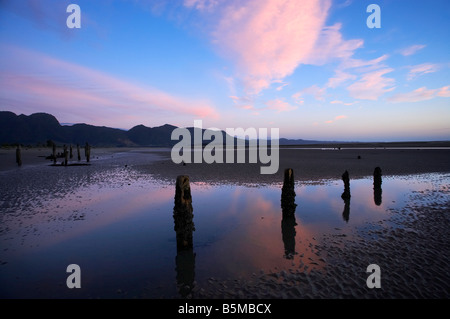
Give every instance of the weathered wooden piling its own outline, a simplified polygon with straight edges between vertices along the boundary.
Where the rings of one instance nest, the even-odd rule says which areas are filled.
[[[342,178],[342,179],[344,183],[344,191],[341,196],[344,200],[347,199],[349,199],[351,197],[350,188],[350,183],[349,174],[347,170],[343,173]]]
[[[56,165],[56,157],[57,159],[56,150],[56,145],[53,141],[52,144],[52,152],[54,165]]]
[[[73,149],[71,143],[69,148],[70,152],[70,159],[74,158],[73,157]]]
[[[281,197],[281,205],[283,217],[288,217],[295,216],[295,211],[297,204],[295,204],[295,185],[294,174],[293,169],[287,168],[284,172],[284,178]]]
[[[382,187],[381,189],[382,181],[382,171],[380,167],[376,167],[373,174],[374,178],[373,186],[374,190],[374,201],[377,206],[380,206],[382,202]]]
[[[77,155],[78,161],[81,161],[80,148],[79,144],[77,144]]]
[[[191,249],[193,246],[193,231],[195,231],[195,226],[193,220],[193,210],[189,176],[183,175],[177,176],[174,203],[173,215],[175,224],[174,228],[176,232],[177,242],[177,250]]]
[[[281,224],[282,236],[284,247],[284,252],[283,256],[287,259],[293,259],[294,255],[296,254],[295,249],[295,234],[296,236],[295,226],[297,225],[295,217],[295,212],[297,205],[295,202],[296,193],[295,192],[295,184],[294,173],[293,169],[287,168],[284,172],[284,177],[282,189],[281,199],[282,219]]]
[[[191,191],[190,187],[189,176],[181,175],[177,177],[175,190],[173,216],[174,220],[174,229],[176,233],[177,251],[176,261],[177,285],[178,290],[181,296],[185,298],[190,294],[195,284],[195,254],[193,248],[193,231],[195,231],[195,226],[193,220],[193,211]]]
[[[16,163],[19,165],[17,166],[22,166],[22,158],[20,145],[17,145],[16,152]]]
[[[86,141],[85,150],[85,154],[87,163],[88,162],[90,162],[90,155],[91,147]]]
[[[68,150],[66,145],[65,144],[63,150],[64,154],[63,152],[64,158],[64,166],[67,166],[68,162]]]

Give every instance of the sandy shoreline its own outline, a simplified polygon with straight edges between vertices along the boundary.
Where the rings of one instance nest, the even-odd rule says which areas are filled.
[[[340,179],[343,172],[347,169],[351,178],[359,178],[372,176],[375,167],[380,166],[384,176],[405,175],[427,173],[450,173],[450,149],[349,149],[336,150],[332,149],[303,149],[281,148],[279,158],[279,168],[277,174],[261,174],[260,168],[271,164],[253,163],[190,163],[185,165],[173,163],[170,156],[170,149],[136,148],[100,148],[92,150],[92,163],[101,163],[103,159],[113,157],[119,154],[126,154],[130,165],[137,169],[163,179],[174,181],[178,175],[189,175],[192,181],[212,182],[249,183],[280,183],[283,179],[284,168],[290,168],[294,170],[296,180],[301,181],[324,179]],[[0,171],[24,168],[28,166],[43,165],[50,165],[51,161],[44,158],[52,153],[49,148],[31,148],[22,150],[23,167],[18,167],[15,161],[15,149],[0,149]],[[135,161],[128,154],[135,154],[140,156],[139,161]],[[75,157],[68,163],[79,163]],[[86,163],[83,154],[81,163]]]
[[[279,183],[283,181],[284,168],[293,168],[296,181],[313,181],[323,179],[339,179],[346,169],[349,173],[351,178],[373,177],[373,172],[376,166],[381,167],[383,176],[406,175],[428,173],[450,173],[450,149],[350,149],[342,150],[292,149],[280,149],[280,160],[278,173],[262,175],[260,171],[261,166],[267,166],[267,164],[236,163],[232,164],[226,163],[199,164],[193,163],[184,165],[172,163],[169,152],[160,152],[166,158],[147,165],[137,165],[135,168],[169,181],[175,180],[178,175],[188,175],[192,181],[210,182],[211,183],[224,182],[240,184],[260,184]]]
[[[358,237],[351,239],[331,234],[326,235],[311,248],[318,258],[323,258],[328,264],[324,272],[295,269],[255,274],[251,279],[210,280],[194,287],[189,298],[262,298],[448,298],[450,294],[450,276],[447,271],[450,261],[449,202],[450,188],[445,186],[418,194],[411,194],[409,204],[400,210],[392,211],[389,219],[383,221],[383,225],[369,225],[365,228],[358,229]],[[281,183],[283,179],[283,168],[293,167],[297,182],[327,179],[340,179],[343,171],[348,170],[352,178],[372,176],[374,167],[381,166],[384,176],[408,175],[438,173],[447,178],[450,173],[450,149],[352,149],[346,150],[280,149],[280,169],[276,175],[260,175],[260,164],[174,164],[170,157],[170,149],[93,149],[91,166],[62,169],[47,166],[52,163],[43,157],[50,154],[49,148],[23,150],[23,166],[19,168],[15,163],[15,149],[0,150],[0,172],[2,176],[3,203],[7,207],[16,200],[24,211],[28,205],[35,206],[45,199],[65,198],[73,187],[84,187],[100,183],[112,166],[124,171],[123,180],[114,180],[118,187],[132,183],[134,178],[151,176],[172,183],[178,175],[189,175],[192,182],[243,184]],[[382,289],[367,289],[365,268],[372,263],[379,264],[382,270]],[[27,219],[25,215],[13,219],[14,223],[20,223],[20,217]],[[8,229],[2,229],[3,235],[8,234]],[[46,180],[46,188],[42,187],[42,180]],[[25,192],[26,196],[20,196],[19,191]],[[66,178],[69,169],[72,177]],[[180,298],[176,295],[165,298]],[[78,215],[73,215],[74,223]]]
[[[323,256],[327,263],[324,271],[313,271],[294,270],[255,274],[251,280],[232,280],[228,281],[210,280],[207,287],[195,288],[191,298],[244,299],[248,298],[263,299],[269,298],[282,299],[440,299],[447,299],[450,295],[450,275],[447,270],[450,262],[450,234],[448,227],[450,220],[450,207],[446,199],[450,194],[450,189],[446,188],[443,192],[426,193],[418,202],[412,198],[411,204],[401,211],[392,211],[392,218],[383,222],[388,223],[395,219],[402,219],[398,227],[374,229],[369,225],[365,228],[359,229],[359,238],[351,240],[337,235],[326,235],[312,248],[317,256]],[[377,264],[381,270],[381,289],[369,289],[366,284],[366,280],[370,274],[365,271],[369,264]],[[419,203],[424,197],[435,201],[428,205]]]

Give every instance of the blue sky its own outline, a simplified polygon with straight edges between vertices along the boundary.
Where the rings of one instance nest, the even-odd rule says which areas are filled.
[[[167,123],[179,126],[193,126],[195,120],[203,120],[203,128],[279,128],[281,137],[311,139],[365,141],[450,140],[450,43],[449,38],[450,2],[446,0],[420,1],[395,0],[371,1],[357,0],[129,0],[68,1],[64,0],[5,0],[0,2],[0,109],[26,114],[41,112],[51,113],[64,123],[86,123],[127,129],[140,124],[152,127]],[[81,10],[81,28],[68,28],[66,7],[72,3],[78,4]],[[370,14],[365,10],[371,2],[380,6],[381,28],[368,28],[366,21]]]

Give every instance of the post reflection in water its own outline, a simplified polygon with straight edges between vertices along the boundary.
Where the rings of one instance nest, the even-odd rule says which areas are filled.
[[[295,216],[295,212],[297,204],[295,204],[295,184],[293,170],[289,168],[285,170],[284,175],[284,179],[281,197],[282,220],[281,224],[282,232],[282,238],[284,245],[284,253],[283,257],[287,259],[293,259],[295,254],[295,239],[296,233],[295,226],[297,225]]]
[[[374,201],[377,206],[380,206],[382,202],[382,187],[381,189],[382,181],[382,172],[380,167],[376,167],[373,174],[374,178],[373,187],[374,185]]]
[[[188,176],[177,176],[175,198],[174,200],[175,204],[173,212],[174,222],[174,229],[176,233],[177,250],[176,263],[176,278],[179,292],[182,297],[187,297],[192,291],[195,279],[195,254],[193,248],[193,231],[195,231],[195,226],[193,220],[193,212],[191,192]]]
[[[347,222],[349,221],[350,211],[350,198],[344,198],[344,209],[342,215],[343,219]]]
[[[344,201],[344,210],[342,214],[343,219],[347,222],[349,221],[350,211],[350,201],[351,197],[350,186],[350,180],[348,171],[347,170],[342,174],[342,179],[344,183],[344,191],[341,196],[341,197]]]

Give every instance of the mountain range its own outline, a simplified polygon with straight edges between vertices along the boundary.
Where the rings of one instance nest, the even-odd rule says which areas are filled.
[[[84,124],[62,125],[53,115],[45,113],[36,113],[29,115],[18,115],[9,111],[0,111],[0,145],[17,144],[32,145],[41,144],[47,144],[51,141],[57,144],[78,144],[83,145],[87,142],[91,145],[99,147],[169,147],[174,145],[179,142],[171,139],[171,132],[178,127],[167,124],[152,128],[141,125],[137,125],[129,130]],[[280,145],[297,145],[329,143],[329,142],[295,139],[295,140],[280,138]],[[188,128],[193,137],[193,128]],[[226,133],[222,132],[225,140]]]

